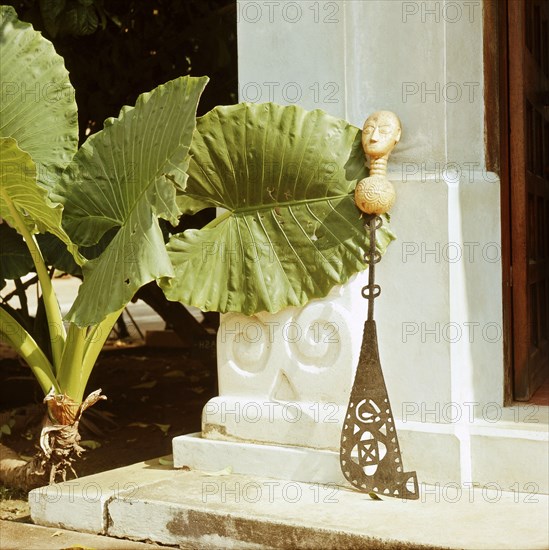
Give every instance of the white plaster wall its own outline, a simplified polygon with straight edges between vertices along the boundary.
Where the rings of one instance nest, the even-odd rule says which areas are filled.
[[[353,0],[338,3],[344,9],[346,25],[346,55],[344,61],[347,68],[347,116],[354,125],[362,125],[367,114],[380,109],[394,110],[401,118],[404,136],[390,159],[393,170],[397,163],[425,161],[432,162],[445,160],[445,131],[444,106],[443,102],[423,101],[421,89],[434,89],[436,83],[442,80],[445,65],[444,24],[423,24],[420,17],[403,14],[403,2],[378,0],[367,1]]]
[[[320,2],[307,0],[295,1],[238,1],[238,37],[239,101],[262,102],[273,101],[280,104],[296,103],[309,110],[321,108],[335,116],[345,117],[346,67],[342,61],[345,56],[345,12],[341,2]]]

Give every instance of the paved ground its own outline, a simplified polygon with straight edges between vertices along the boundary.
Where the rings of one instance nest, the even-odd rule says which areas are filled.
[[[5,550],[67,550],[71,549],[118,550],[153,550],[167,547],[154,544],[148,544],[117,539],[110,537],[80,533],[61,529],[41,527],[29,524],[7,521],[0,521],[0,549]]]

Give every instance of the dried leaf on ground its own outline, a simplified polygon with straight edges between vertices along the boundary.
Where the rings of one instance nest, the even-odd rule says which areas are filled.
[[[155,380],[151,380],[153,381],[146,382],[131,386],[132,389],[150,389],[156,386],[157,385],[157,381]]]

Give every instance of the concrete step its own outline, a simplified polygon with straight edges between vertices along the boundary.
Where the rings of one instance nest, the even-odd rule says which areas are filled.
[[[312,484],[235,474],[225,471],[210,473],[193,470],[172,470],[165,459],[138,464],[30,492],[31,517],[35,523],[171,545],[187,545],[198,548],[392,548],[513,549],[547,549],[549,545],[549,528],[547,522],[549,503],[547,495],[503,492],[495,486],[479,488],[455,485],[433,486],[421,485],[421,498],[415,501],[386,498],[374,501],[367,495],[334,485]]]

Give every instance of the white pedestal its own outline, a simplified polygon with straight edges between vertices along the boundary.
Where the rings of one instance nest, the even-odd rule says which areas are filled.
[[[231,465],[234,472],[270,476],[309,482],[319,481],[345,483],[339,467],[340,435],[362,342],[362,333],[366,312],[365,301],[361,298],[360,289],[366,282],[367,273],[360,273],[348,284],[334,289],[327,298],[310,302],[303,308],[288,308],[274,315],[262,313],[249,317],[237,313],[223,316],[217,339],[218,353],[219,396],[210,400],[203,409],[201,437],[195,434],[175,438],[173,447],[175,467],[184,465],[207,470],[216,470]]]

